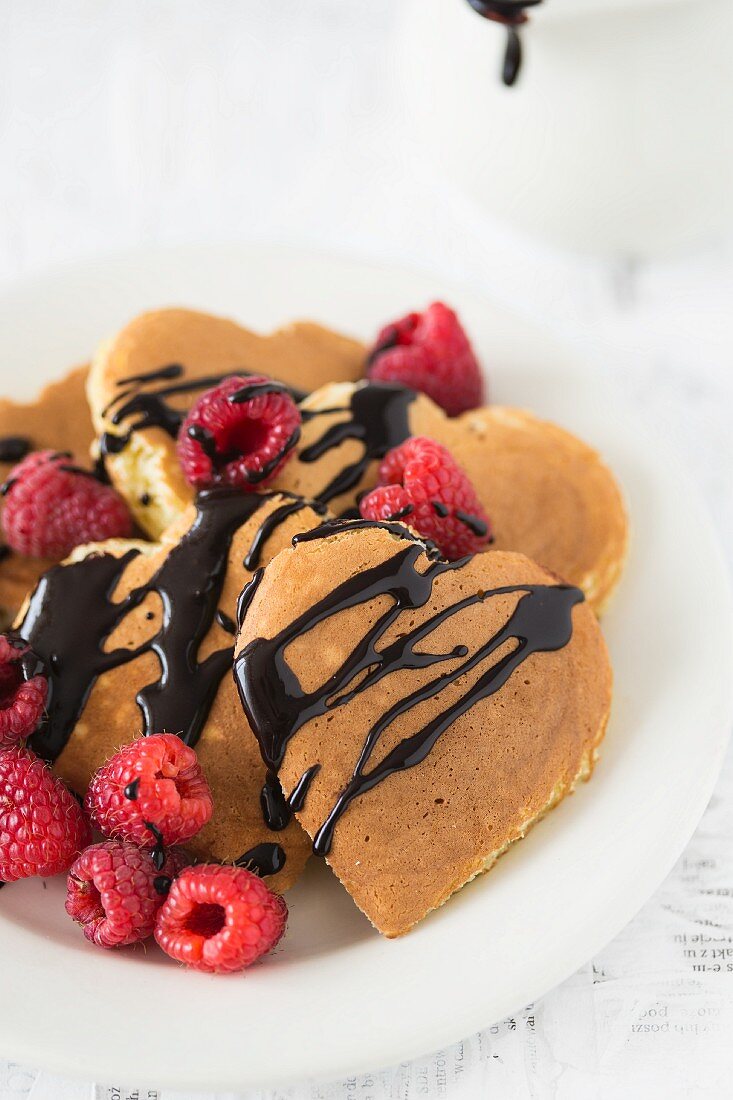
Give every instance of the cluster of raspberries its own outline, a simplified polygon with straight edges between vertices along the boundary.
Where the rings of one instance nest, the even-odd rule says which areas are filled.
[[[272,948],[283,935],[287,918],[286,904],[248,869],[216,864],[195,865],[180,844],[190,839],[210,820],[213,808],[211,793],[195,752],[174,735],[162,734],[136,740],[116,753],[92,778],[83,807],[44,762],[23,743],[42,720],[48,685],[24,642],[0,634],[0,879],[4,882],[68,872],[66,909],[91,943],[108,948],[133,944],[153,936],[169,956],[195,969],[221,973],[240,971]],[[93,827],[105,838],[92,844]]]

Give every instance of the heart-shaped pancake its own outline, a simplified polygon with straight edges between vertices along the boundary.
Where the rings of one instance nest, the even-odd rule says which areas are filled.
[[[0,481],[4,481],[9,471],[29,450],[47,449],[71,452],[80,463],[86,464],[94,436],[85,389],[88,367],[80,365],[61,379],[46,386],[35,400],[28,403],[18,403],[6,398],[0,398]],[[0,562],[0,616],[3,625],[11,621],[28,591],[51,563],[45,560],[28,558],[3,547]]]
[[[173,732],[195,747],[212,789],[215,815],[205,829],[187,846],[199,856],[232,861],[262,844],[255,860],[265,872],[267,859],[286,862],[273,881],[275,889],[286,889],[299,874],[309,853],[307,839],[295,822],[276,835],[265,826],[259,801],[265,773],[256,742],[246,724],[231,675],[237,601],[242,588],[259,564],[290,544],[293,536],[320,523],[323,517],[303,501],[279,494],[249,494],[229,488],[202,493],[157,544],[117,540],[78,549],[71,559],[46,573],[29,599],[17,628],[43,663],[50,682],[47,720],[30,743],[78,793],[83,794],[94,771],[123,744],[142,734]]]
[[[491,521],[495,549],[520,551],[582,589],[596,610],[603,607],[620,576],[627,548],[627,519],[621,493],[613,475],[595,451],[567,431],[521,410],[489,405],[451,420],[427,397],[383,383],[329,385],[302,401],[303,431],[294,454],[272,485],[322,501],[338,515],[354,507],[360,494],[376,485],[379,458],[410,435],[426,435],[444,444],[468,474]]]
[[[356,523],[326,526],[300,537],[259,572],[243,595],[234,671],[244,709],[269,769],[278,775],[297,816],[359,907],[385,936],[401,935],[496,859],[591,772],[610,709],[611,670],[597,619],[580,593],[519,553],[488,552],[454,564],[440,561],[399,524]]]
[[[139,315],[99,350],[91,368],[87,393],[106,466],[114,486],[124,495],[140,527],[154,539],[174,521],[193,496],[177,461],[175,440],[184,415],[200,394],[231,373],[266,374],[305,394],[334,380],[357,380],[363,372],[364,348],[358,342],[308,322],[293,323],[268,335],[255,334],[226,319],[186,309],[164,309]]]

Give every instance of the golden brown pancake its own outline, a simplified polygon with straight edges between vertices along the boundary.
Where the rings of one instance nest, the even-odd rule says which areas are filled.
[[[322,517],[302,501],[276,494],[247,494],[232,489],[202,495],[157,544],[117,540],[77,549],[71,559],[46,573],[24,610],[18,629],[49,669],[53,654],[48,720],[31,742],[76,792],[83,794],[94,771],[122,745],[145,733],[173,732],[194,744],[214,795],[214,815],[208,826],[187,846],[200,857],[234,861],[258,844],[281,845],[288,859],[273,881],[274,889],[285,890],[298,876],[310,851],[306,836],[295,822],[275,835],[264,824],[259,800],[265,773],[259,750],[241,711],[231,673],[237,602],[241,589],[256,565],[290,544],[293,535],[320,523]]]
[[[339,380],[322,386],[300,403],[304,418],[301,441],[272,486],[322,500],[337,514],[355,508],[359,494],[375,486],[379,457],[410,435],[426,435],[445,444],[467,471],[494,526],[496,548],[520,551],[582,588],[597,611],[605,605],[621,573],[626,552],[627,521],[621,493],[612,474],[595,451],[569,433],[522,410],[491,406],[450,420],[429,398],[387,384],[356,382],[363,371],[365,350],[361,344],[317,326],[298,324],[267,337],[256,336],[229,322],[191,311],[168,310],[137,317],[98,357],[90,374],[89,397],[99,431],[125,432],[142,414],[139,410],[116,425],[110,421],[120,402],[103,415],[105,406],[127,388],[120,380],[180,361],[198,378],[237,368],[266,373],[310,391],[323,379]],[[155,538],[193,498],[179,466],[172,437],[159,426],[133,432],[127,446],[107,459],[111,475],[144,530]],[[175,408],[188,408],[196,393],[166,398]],[[144,391],[177,384],[175,379],[144,383]]]
[[[615,478],[596,451],[570,433],[523,410],[492,405],[466,414],[451,426],[453,430],[443,440],[470,477],[491,519],[495,536],[494,549],[520,551],[582,589],[597,612],[604,608],[622,572],[627,550],[628,522],[621,492]]]
[[[626,553],[628,525],[623,500],[614,476],[595,451],[565,430],[521,410],[491,405],[451,420],[427,397],[371,383],[331,385],[313,394],[301,404],[306,418],[294,458],[286,464],[272,486],[324,500],[336,514],[354,506],[360,493],[376,485],[378,462],[367,462],[347,491],[331,496],[335,480],[364,456],[363,427],[369,424],[378,451],[401,442],[408,435],[426,435],[443,443],[467,472],[492,523],[495,549],[520,551],[582,589],[596,610],[602,609],[619,578]],[[351,423],[355,430],[345,440],[334,434]],[[334,446],[325,446],[331,432]]]
[[[48,449],[71,452],[82,464],[86,464],[94,435],[85,390],[88,366],[81,366],[74,369],[61,379],[46,386],[35,400],[26,404],[18,403],[6,398],[0,398],[0,438],[19,437],[27,441],[28,450]],[[31,559],[15,553],[10,553],[0,561],[0,618],[3,623],[11,621],[26,594],[50,563],[44,559]],[[0,462],[0,480],[4,480],[15,462]]]
[[[554,576],[519,553],[487,552],[459,565],[430,559],[423,546],[397,524],[322,528],[275,557],[246,593],[246,610],[237,644],[235,671],[246,713],[271,767],[277,767],[285,793],[299,803],[298,818],[355,901],[380,932],[390,937],[403,934],[473,877],[491,867],[501,853],[590,773],[610,710],[611,672],[598,621],[578,589],[559,584]]]
[[[88,396],[97,432],[108,441],[106,465],[113,484],[125,496],[140,527],[154,539],[175,519],[192,498],[192,490],[183,477],[176,457],[175,440],[180,414],[186,412],[200,395],[228,373],[265,374],[307,393],[335,380],[357,380],[363,373],[364,350],[362,344],[309,322],[297,322],[264,336],[247,330],[229,320],[186,309],[166,309],[139,315],[100,349],[93,363],[88,382]],[[150,425],[134,431],[127,445],[118,450],[118,440],[143,418]],[[155,378],[156,372],[170,366],[182,368],[175,376]],[[184,387],[183,392],[159,393],[172,387]],[[124,414],[132,398],[138,405]],[[149,402],[152,393],[157,403],[153,410]]]

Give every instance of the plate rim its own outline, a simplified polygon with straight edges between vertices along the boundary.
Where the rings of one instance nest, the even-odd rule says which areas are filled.
[[[32,293],[34,288],[72,272],[101,270],[110,263],[142,263],[153,254],[163,261],[204,255],[277,256],[279,261],[315,262],[355,270],[434,282],[459,303],[462,295],[485,303],[487,307],[539,335],[546,334],[553,349],[566,349],[571,364],[596,359],[586,339],[583,344],[556,335],[549,326],[539,324],[495,301],[479,289],[418,266],[392,265],[337,252],[256,241],[145,247],[121,250],[72,262],[56,264],[0,285],[0,311],[10,297]],[[362,1061],[350,1049],[334,1052],[333,1046],[326,1061],[317,1057],[290,1068],[278,1067],[277,1077],[226,1072],[212,1081],[211,1073],[182,1073],[135,1072],[138,1077],[150,1077],[153,1084],[176,1088],[234,1088],[283,1085],[307,1079],[331,1079],[371,1070],[416,1057],[460,1039],[495,1021],[484,1018],[478,1023],[476,1007],[452,1006],[450,1035],[437,1020],[432,1031],[425,1026],[406,1052],[403,1038],[395,1039],[384,1055],[364,1054]],[[631,892],[622,921],[610,912],[583,941],[582,958],[570,968],[559,960],[546,967],[540,989],[533,987],[530,976],[518,985],[514,1009],[539,998],[594,955],[628,923],[667,876],[692,835],[706,807],[720,771],[727,746],[733,709],[733,684],[720,694],[720,728],[710,735],[714,748],[696,790],[694,805],[687,808],[673,844],[668,846],[665,857],[657,859],[657,871]],[[733,601],[729,574],[720,543],[700,492],[676,460],[671,458],[672,470],[695,508],[705,548],[722,588],[728,623],[727,651],[730,665],[733,669]],[[38,1064],[38,1040],[21,1031],[10,1035],[4,1020],[0,1025],[4,1055],[31,1064]],[[74,1052],[48,1052],[47,1043],[42,1057],[44,1067],[75,1078],[79,1072]],[[86,1049],[84,1072],[100,1080],[113,1075],[111,1068]],[[625,403],[614,396],[615,405],[625,410]],[[606,389],[615,390],[606,380]]]

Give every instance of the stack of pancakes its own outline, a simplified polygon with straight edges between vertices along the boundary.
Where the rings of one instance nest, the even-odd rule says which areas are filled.
[[[102,451],[108,476],[130,506],[143,538],[77,549],[69,561],[53,567],[18,615],[17,627],[49,663],[62,670],[78,629],[96,630],[94,668],[61,722],[53,707],[35,742],[74,789],[82,793],[92,773],[120,745],[146,732],[153,715],[171,715],[190,621],[198,624],[191,682],[203,675],[197,728],[169,729],[194,739],[214,794],[215,816],[195,843],[198,857],[235,860],[258,844],[278,842],[284,853],[284,867],[268,881],[279,891],[296,881],[313,840],[364,912],[388,936],[402,933],[495,859],[591,771],[610,708],[611,671],[595,613],[609,598],[622,569],[628,531],[623,503],[613,476],[593,450],[570,434],[521,410],[491,406],[450,419],[424,395],[363,381],[365,351],[360,343],[312,324],[298,323],[268,336],[256,335],[229,321],[181,309],[143,314],[102,347],[87,374],[83,367],[45,391],[34,406],[0,403],[0,432],[28,438],[32,447],[69,450],[79,458]],[[203,391],[230,373],[271,374],[300,396],[304,430],[294,454],[265,493],[227,519],[226,531],[206,519],[213,503],[196,500],[177,463],[174,437],[183,415]],[[386,449],[418,433],[444,442],[474,483],[496,533],[493,548],[460,565],[436,563],[406,527],[323,521],[353,512],[360,494],[376,484],[378,461]],[[47,565],[10,556],[0,563],[0,606],[11,615]],[[105,606],[85,623],[45,629],[65,585]],[[268,797],[279,791],[282,830],[274,833],[263,821],[261,794],[269,770]],[[168,578],[183,569],[190,594],[169,600]],[[112,582],[100,597],[100,559],[109,561]],[[422,594],[416,604],[405,603],[405,577]],[[323,611],[336,591],[345,599]]]

